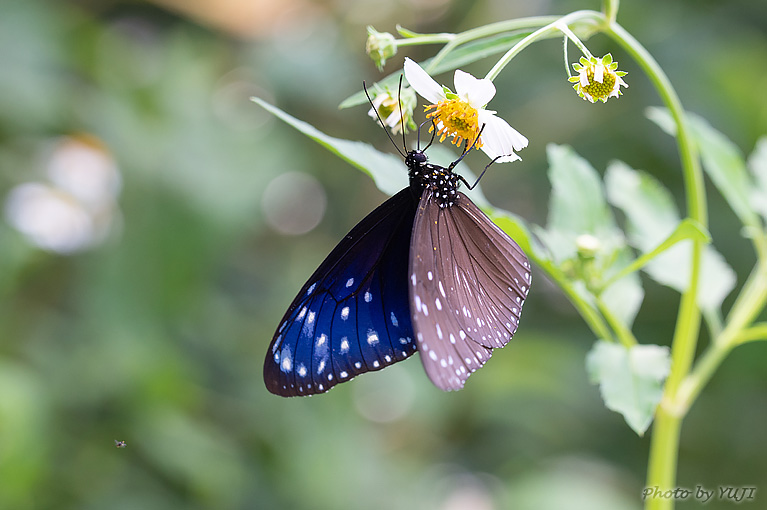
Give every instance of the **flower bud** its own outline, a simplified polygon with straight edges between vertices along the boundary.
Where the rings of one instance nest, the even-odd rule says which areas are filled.
[[[372,26],[367,26],[368,38],[366,42],[366,52],[376,65],[380,72],[382,71],[387,59],[397,54],[397,45],[395,37],[391,34],[387,32],[382,33],[375,30]]]

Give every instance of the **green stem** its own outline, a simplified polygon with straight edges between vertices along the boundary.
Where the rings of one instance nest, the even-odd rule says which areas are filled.
[[[607,307],[602,299],[598,297],[597,300],[597,304],[600,311],[615,332],[619,341],[626,347],[630,348],[634,346],[638,343],[631,330],[617,317],[613,314],[611,310]]]
[[[762,259],[749,277],[733,307],[727,319],[727,325],[721,333],[703,355],[692,371],[682,382],[672,404],[673,408],[680,416],[684,416],[692,404],[713,375],[715,371],[730,351],[740,343],[767,333],[767,327],[762,326],[746,329],[764,308],[767,301],[767,261]]]
[[[703,355],[690,374],[683,380],[675,397],[671,404],[673,409],[680,417],[684,416],[692,404],[713,375],[715,371],[730,351],[741,342],[750,338],[745,333],[750,331],[752,335],[757,335],[767,333],[767,328],[752,328],[753,332],[746,329],[764,308],[767,301],[767,260],[761,260],[749,277],[732,308],[727,318],[727,325]]]
[[[603,21],[604,17],[600,12],[584,10],[582,11],[577,11],[556,19],[524,38],[513,47],[505,54],[501,58],[487,74],[485,78],[493,81],[511,60],[524,49],[531,44],[536,41],[549,38],[556,37],[560,34],[562,26],[566,27],[571,24],[578,22],[590,21],[595,22]],[[576,45],[579,41],[576,36],[574,43],[577,39]]]
[[[539,258],[532,254],[530,256],[532,261],[549,275],[563,291],[584,320],[596,336],[607,341],[614,341],[614,337],[611,331],[600,314],[591,304],[584,300],[578,292],[573,286],[570,280],[555,266],[550,262]]]
[[[436,69],[440,62],[452,51],[457,47],[463,44],[479,39],[506,32],[534,28],[551,23],[560,18],[552,16],[546,16],[542,17],[530,17],[498,22],[472,29],[466,31],[455,35],[435,56],[424,69],[430,74]]]
[[[418,45],[451,43],[451,41],[455,40],[456,36],[455,34],[431,34],[429,35],[424,35],[403,39],[398,39],[396,42],[397,47],[414,46]]]
[[[606,0],[604,3],[604,9],[605,15],[609,23],[615,23],[617,15],[619,8],[620,0]]]
[[[763,322],[754,325],[740,332],[735,339],[735,343],[738,345],[749,342],[756,341],[762,341],[767,340],[767,323]]]
[[[681,382],[688,374],[694,355],[700,330],[701,314],[697,301],[703,241],[693,240],[689,286],[682,295],[672,345],[672,359],[671,372],[664,388],[663,400],[657,411],[653,431],[648,470],[647,486],[659,486],[663,491],[675,487],[679,437],[682,416],[674,413],[667,403],[674,401]],[[604,32],[618,42],[639,64],[652,82],[671,113],[677,125],[677,141],[684,178],[688,216],[707,229],[707,214],[703,176],[697,152],[692,141],[688,124],[680,101],[671,83],[657,62],[637,40],[616,23],[610,23]],[[646,510],[671,509],[674,505],[672,499],[651,498],[646,501]]]

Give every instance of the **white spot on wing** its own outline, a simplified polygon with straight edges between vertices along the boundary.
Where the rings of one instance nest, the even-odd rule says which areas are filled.
[[[300,364],[297,369],[298,376],[305,377],[307,372],[306,367],[302,364]]]
[[[411,281],[413,286],[417,285],[416,284],[416,276],[414,272],[412,275],[411,273]]]
[[[390,317],[391,322],[394,327],[398,327],[398,321],[394,313],[395,312],[391,312]]]
[[[442,306],[439,298],[436,298],[435,303],[436,306],[438,310],[442,310]]]
[[[347,320],[348,319],[350,310],[348,306],[341,309],[341,317],[343,320]]]
[[[292,357],[290,349],[286,347],[282,349],[281,355],[282,359],[281,366],[281,370],[284,372],[290,372],[292,369]]]
[[[368,303],[372,301],[372,294],[369,292],[365,292],[364,297],[365,302],[369,302]]]
[[[325,334],[321,334],[316,343],[317,346],[319,347],[325,344],[327,337]]]
[[[378,344],[379,340],[379,338],[376,331],[369,329],[367,333],[367,343],[372,346]]]
[[[304,306],[300,311],[297,317],[296,316],[296,320],[302,320],[304,317],[307,311],[307,308]]]
[[[340,345],[340,351],[341,353],[345,353],[349,351],[349,343],[347,337],[342,337],[342,339]]]
[[[427,276],[429,281],[433,280],[433,275],[432,271],[428,271]]]
[[[348,288],[352,286],[354,283],[354,278],[349,278],[346,283],[346,287]]]
[[[315,312],[309,312],[307,317],[306,324],[311,324],[314,322],[315,316]]]

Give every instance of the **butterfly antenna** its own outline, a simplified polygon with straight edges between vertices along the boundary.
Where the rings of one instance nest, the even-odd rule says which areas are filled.
[[[460,157],[449,165],[448,170],[452,170],[457,164],[461,162],[464,157],[475,147],[483,132],[487,124],[483,124],[477,136],[471,146],[462,153]]]
[[[433,119],[430,119],[432,124],[432,136],[428,145],[422,150],[426,150],[431,146],[434,141],[436,133],[437,132],[436,125]],[[425,121],[421,126],[426,123]]]
[[[387,130],[386,125],[381,118],[376,107],[375,107],[371,98],[368,92],[365,81],[363,81],[363,89],[367,98],[381,125],[391,142],[395,147],[402,157],[405,158],[406,156],[400,149]]]
[[[407,145],[405,135],[405,126],[403,109],[402,105],[401,94],[403,79],[403,74],[400,75],[398,90],[398,103],[400,112],[401,130],[403,142],[403,148],[406,153],[407,151]]]
[[[491,162],[487,164],[474,183],[475,184],[469,184],[464,177],[459,175],[459,177],[466,185],[469,190],[473,190],[478,184],[481,179],[492,164],[503,156],[496,156]],[[474,148],[481,135],[483,130],[485,129],[486,125],[483,125],[478,135],[475,139],[471,146],[466,150],[463,153],[459,158],[450,165],[448,169],[451,170]]]
[[[481,179],[490,166],[503,156],[497,156],[489,163],[488,163],[484,169],[478,177],[473,185],[469,185],[461,176],[461,178],[465,184],[466,184],[468,189],[471,190],[475,188],[478,184]]]

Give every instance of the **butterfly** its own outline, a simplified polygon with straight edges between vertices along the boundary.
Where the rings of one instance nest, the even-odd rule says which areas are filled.
[[[515,334],[532,279],[529,261],[519,246],[458,189],[462,181],[471,189],[467,181],[452,170],[472,148],[466,149],[460,158],[447,167],[429,163],[425,151],[432,143],[422,150],[401,151],[409,173],[409,186],[392,196],[357,224],[331,252],[303,286],[282,319],[268,349],[264,367],[264,381],[269,392],[286,397],[319,394],[362,373],[379,370],[407,358],[418,351],[427,375],[439,389],[460,390],[469,376],[488,361],[494,349],[503,347]]]

